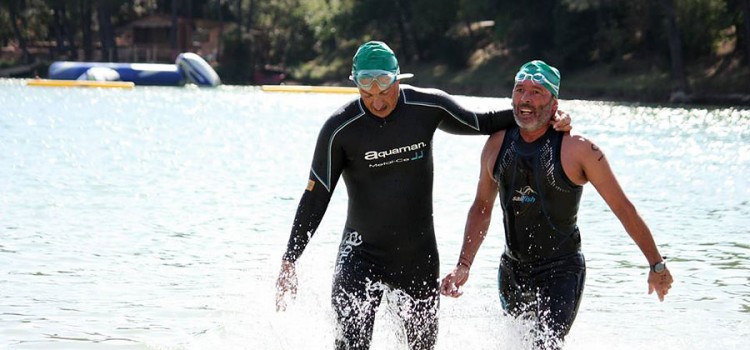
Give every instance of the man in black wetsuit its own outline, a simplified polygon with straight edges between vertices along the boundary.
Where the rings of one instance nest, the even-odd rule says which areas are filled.
[[[395,290],[398,297],[396,303],[404,323],[410,349],[433,349],[437,333],[437,316],[439,297],[438,253],[433,226],[432,196],[433,178],[432,139],[437,128],[456,134],[488,134],[514,125],[511,111],[476,114],[461,107],[447,94],[439,90],[418,88],[399,84],[399,80],[412,75],[401,74],[397,60],[392,50],[383,42],[369,42],[361,45],[353,59],[352,79],[359,88],[360,98],[347,103],[327,120],[319,133],[308,182],[299,204],[277,282],[277,310],[284,310],[286,293],[296,293],[295,264],[321,221],[340,176],[344,178],[348,194],[348,212],[336,262],[332,293],[332,304],[338,320],[336,349],[368,349],[371,340],[374,318],[385,290]],[[559,127],[569,131],[569,117],[562,117]]]
[[[585,262],[580,250],[581,242],[576,220],[583,184],[591,182],[644,254],[651,267],[648,278],[649,294],[655,291],[662,302],[672,283],[672,277],[659,252],[649,229],[619,185],[602,151],[590,139],[553,130],[547,124],[556,111],[560,77],[559,71],[541,61],[532,61],[522,66],[516,77],[512,97],[513,111],[517,126],[491,135],[485,144],[481,157],[481,168],[476,197],[469,211],[463,245],[456,268],[442,280],[441,293],[455,298],[462,294],[460,287],[466,283],[473,260],[488,230],[495,197],[499,195],[504,217],[506,249],[502,256],[498,276],[500,297],[503,308],[509,315],[531,317],[538,326],[534,333],[536,344],[541,348],[559,348],[575,319],[585,281]]]

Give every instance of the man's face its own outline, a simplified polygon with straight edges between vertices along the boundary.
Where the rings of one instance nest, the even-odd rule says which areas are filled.
[[[395,81],[392,85],[383,90],[382,91],[378,84],[374,84],[368,89],[359,88],[360,95],[367,109],[374,115],[381,118],[388,117],[395,108],[397,104],[400,90],[399,87],[399,81]]]
[[[512,103],[515,121],[523,131],[534,131],[546,126],[556,112],[557,108],[557,101],[551,93],[541,85],[529,80],[524,80],[515,84],[512,96]]]

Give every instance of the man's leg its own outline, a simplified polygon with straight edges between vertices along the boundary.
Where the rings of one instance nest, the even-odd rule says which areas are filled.
[[[569,332],[576,317],[584,288],[586,272],[584,258],[580,254],[565,260],[564,266],[556,266],[546,273],[536,276],[535,280],[539,282],[539,310],[540,322],[551,343],[557,343],[561,345],[565,337]]]
[[[421,266],[415,263],[398,269],[399,273],[389,276],[390,286],[394,288],[394,293],[388,293],[389,303],[395,302],[400,317],[403,322],[408,345],[411,350],[432,350],[435,346],[438,330],[438,316],[440,296],[439,289],[438,272],[439,268],[436,261],[426,257],[418,261],[426,264]]]
[[[372,287],[372,279],[368,276],[355,272],[363,270],[349,266],[341,269],[334,278],[332,294],[332,304],[337,320],[337,335],[334,347],[338,350],[364,350],[369,349],[373,331],[375,315],[381,302],[383,293],[382,289]]]
[[[418,299],[408,298],[408,300],[403,300],[399,306],[402,311],[401,313],[404,323],[407,338],[410,350],[432,350],[435,346],[438,330],[439,295],[436,295],[425,299]]]
[[[549,350],[560,349],[564,339],[570,329],[575,318],[583,288],[583,284],[585,276],[585,267],[582,255],[555,261],[539,266],[516,264],[504,258],[501,262],[498,275],[501,301],[505,312],[511,316],[532,321],[534,325],[529,334],[537,349]]]
[[[503,255],[498,271],[498,279],[499,293],[502,309],[509,315],[513,317],[517,317],[527,312],[528,311],[527,301],[524,297],[525,293],[522,284],[523,281],[519,281],[520,276],[517,276],[512,264]]]

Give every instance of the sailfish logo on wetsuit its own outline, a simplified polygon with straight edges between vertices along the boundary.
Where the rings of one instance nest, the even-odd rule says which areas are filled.
[[[350,255],[354,248],[362,244],[362,239],[361,234],[355,231],[351,231],[353,232],[346,233],[344,237],[340,246],[339,255],[338,261],[334,272],[339,272],[342,264],[345,262],[346,258]]]
[[[527,203],[532,203],[536,201],[536,198],[533,196],[537,193],[529,186],[525,186],[520,190],[516,190],[517,195],[512,198],[512,200],[516,202]]]

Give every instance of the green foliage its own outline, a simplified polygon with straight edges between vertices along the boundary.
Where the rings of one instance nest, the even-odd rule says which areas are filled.
[[[177,15],[224,21],[220,72],[224,81],[238,83],[251,82],[253,71],[269,65],[283,68],[295,78],[307,82],[346,81],[354,50],[365,40],[381,40],[387,42],[396,52],[403,66],[432,74],[438,66],[444,80],[469,79],[474,86],[491,71],[481,65],[501,65],[502,73],[529,59],[545,59],[570,75],[596,67],[610,73],[668,74],[671,61],[665,22],[664,0],[537,0],[520,2],[512,0],[179,0],[91,0],[94,10],[105,1],[111,5],[113,27],[120,27],[134,20],[155,14],[170,16],[175,2]],[[741,27],[746,14],[742,13],[741,0],[672,0],[675,6],[686,65],[717,61],[716,48],[721,47],[723,55],[735,45],[741,50],[746,39]],[[55,40],[52,5],[63,3],[66,8],[67,20],[74,28],[73,38],[79,48],[82,38],[80,0],[0,0],[0,44],[16,39],[9,18],[9,5],[16,6],[23,37],[32,45]],[[95,42],[98,19],[94,13],[92,26]],[[477,25],[494,21],[491,27]]]
[[[224,39],[224,43],[223,58],[219,67],[217,67],[217,72],[224,82],[230,84],[235,84],[247,82],[253,80],[253,67],[250,49],[251,46],[249,40],[237,37],[231,34],[225,34]]]
[[[556,18],[555,13],[562,10],[557,0],[539,0],[513,4],[506,6],[507,7],[512,19],[508,29],[508,46],[516,50],[519,56],[526,58],[544,58],[554,47],[555,22]]]
[[[603,54],[597,51],[596,42],[592,34],[598,31],[599,24],[597,20],[597,9],[588,7],[584,10],[567,12],[560,12],[554,16],[553,21],[554,26],[549,35],[553,39],[552,50],[545,50],[545,55],[552,64],[565,66],[571,69],[578,69],[586,66],[594,60],[600,58],[595,56]]]
[[[721,39],[721,31],[733,24],[731,15],[728,11],[726,1],[722,0],[675,0],[678,13],[678,23],[682,32],[683,52],[686,57],[695,57],[709,55],[713,52],[714,44]]]
[[[52,11],[46,2],[41,0],[26,0],[26,7],[21,9],[19,16],[24,18],[27,27],[25,31],[27,35],[27,40],[46,40],[50,35],[49,31],[52,20]],[[18,1],[21,5],[23,2]]]
[[[0,47],[5,46],[8,42],[14,38],[14,35],[10,25],[10,14],[7,9],[4,5],[0,5],[0,23],[4,24],[0,26]]]
[[[464,63],[466,56],[466,47],[460,42],[450,40],[446,35],[450,28],[458,22],[457,14],[458,10],[456,0],[414,0],[412,1],[401,1],[409,5],[404,4],[410,17],[405,18],[411,22],[411,30],[416,40],[416,45],[420,52],[419,57],[425,60],[443,60],[454,63]]]

